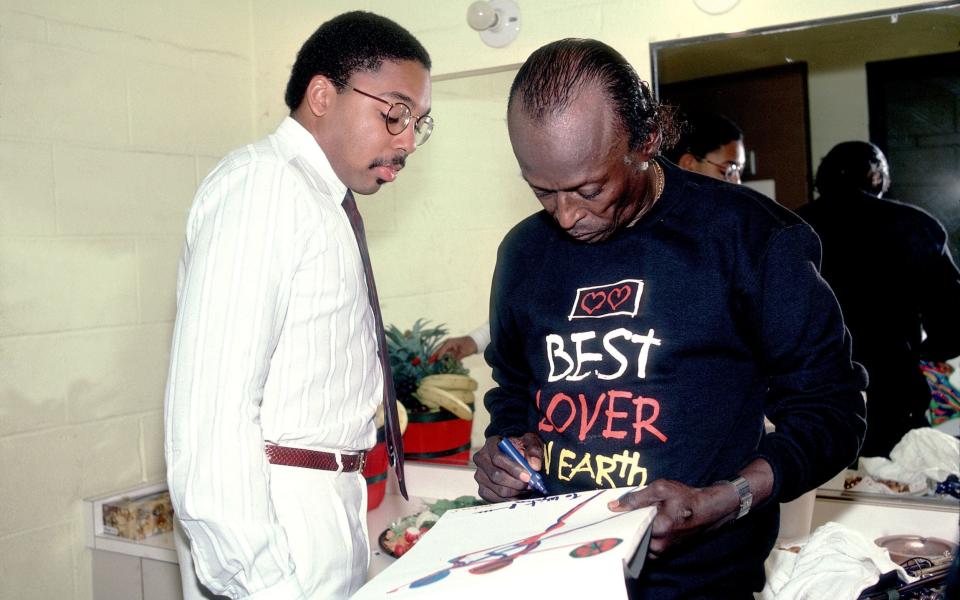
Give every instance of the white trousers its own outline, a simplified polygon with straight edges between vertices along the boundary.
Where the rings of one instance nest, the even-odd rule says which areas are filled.
[[[367,493],[365,481],[360,473],[337,473],[305,468],[270,465],[270,493],[278,519],[286,534],[298,581],[307,594],[305,600],[347,599],[365,583],[370,556],[366,518],[367,506]],[[208,600],[222,597],[213,594],[201,584],[196,575],[188,539],[176,521],[175,537],[180,567],[184,600]]]

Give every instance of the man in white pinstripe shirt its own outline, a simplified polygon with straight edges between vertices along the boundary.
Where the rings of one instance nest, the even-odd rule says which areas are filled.
[[[350,12],[324,23],[299,51],[285,95],[291,113],[271,136],[227,155],[201,185],[191,211],[178,276],[178,303],[165,405],[165,445],[169,486],[176,512],[190,543],[179,548],[183,570],[185,596],[220,594],[233,598],[319,599],[347,597],[364,583],[369,557],[366,526],[366,490],[361,473],[365,450],[375,445],[374,413],[382,398],[383,377],[377,353],[377,333],[357,241],[341,202],[349,190],[369,195],[397,177],[407,158],[431,133],[429,54],[409,32],[390,20],[365,12]]]

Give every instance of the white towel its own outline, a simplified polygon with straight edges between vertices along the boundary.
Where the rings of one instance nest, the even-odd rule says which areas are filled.
[[[881,574],[896,570],[904,582],[913,580],[904,569],[891,560],[887,551],[877,546],[858,532],[834,522],[828,522],[815,530],[802,545],[799,554],[776,548],[766,562],[767,584],[759,597],[763,600],[796,600],[834,598],[842,599],[857,598],[862,591],[877,582]]]
[[[952,473],[960,475],[960,440],[938,430],[930,428],[920,428],[909,431],[891,451],[889,460],[881,457],[864,457],[860,459],[860,468],[875,479],[887,479],[909,484],[911,492],[922,491],[935,487],[936,483],[944,480]]]

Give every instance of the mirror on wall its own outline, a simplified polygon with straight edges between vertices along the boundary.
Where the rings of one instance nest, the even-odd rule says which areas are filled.
[[[658,43],[651,45],[655,89],[661,98],[685,112],[709,111],[723,113],[743,129],[748,158],[743,183],[760,190],[791,210],[814,199],[813,178],[821,159],[835,144],[850,140],[873,141],[887,154],[893,184],[886,196],[924,208],[945,226],[955,261],[960,247],[960,47],[960,2],[940,3],[749,32]],[[942,428],[954,436],[958,418]],[[838,477],[830,485],[843,491],[844,477]],[[951,382],[960,388],[960,370],[954,372]]]

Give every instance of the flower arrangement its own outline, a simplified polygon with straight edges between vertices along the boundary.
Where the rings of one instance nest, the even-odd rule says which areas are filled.
[[[402,331],[392,324],[385,331],[389,356],[397,398],[409,411],[415,413],[428,411],[431,407],[424,404],[417,396],[417,392],[424,377],[441,374],[467,375],[469,371],[464,367],[461,361],[448,354],[436,357],[436,351],[449,332],[443,325],[431,326],[428,320],[418,319],[410,330]]]

